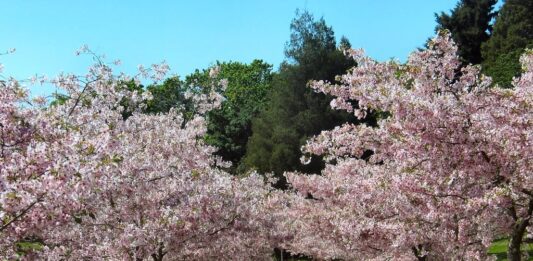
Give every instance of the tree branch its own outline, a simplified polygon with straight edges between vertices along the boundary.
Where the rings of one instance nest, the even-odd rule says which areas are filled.
[[[30,209],[34,207],[37,203],[42,202],[42,197],[43,199],[44,195],[42,195],[33,202],[12,219],[8,222],[0,227],[0,232],[6,229],[13,223],[16,221],[17,221],[27,213]]]

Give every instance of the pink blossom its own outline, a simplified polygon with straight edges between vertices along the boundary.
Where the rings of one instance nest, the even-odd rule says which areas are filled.
[[[12,78],[0,87],[0,256],[9,259],[100,259],[104,260],[133,259],[211,259],[215,257],[225,259],[268,259],[281,236],[273,230],[277,217],[273,214],[285,196],[275,190],[258,173],[240,178],[229,175],[215,166],[225,164],[212,154],[217,150],[203,142],[207,123],[201,114],[219,105],[221,98],[215,92],[197,98],[201,113],[186,122],[183,116],[174,109],[164,114],[142,114],[140,109],[151,97],[148,92],[141,95],[123,88],[116,88],[128,77],[123,74],[114,75],[110,67],[100,62],[90,68],[85,77],[63,74],[52,81],[68,98],[64,103],[44,108],[19,105],[30,95]],[[151,71],[140,66],[141,74],[155,73],[155,77],[162,77],[168,69],[168,64],[152,65]],[[29,241],[39,246],[21,254],[16,244]],[[122,112],[127,109],[133,114],[124,120]],[[122,107],[125,98],[132,102],[129,108]]]
[[[307,142],[303,150],[307,153],[322,155],[331,162],[320,176],[286,173],[287,179],[301,196],[293,198],[287,216],[292,222],[285,228],[293,233],[293,239],[284,243],[286,248],[295,253],[301,253],[321,259],[369,259],[388,260],[421,258],[483,260],[487,259],[487,248],[494,239],[505,236],[522,239],[525,232],[517,228],[525,224],[528,231],[532,231],[529,221],[533,207],[533,152],[532,148],[533,56],[529,50],[521,59],[525,70],[521,77],[514,80],[514,89],[490,88],[490,78],[481,75],[478,67],[466,66],[458,76],[460,62],[456,54],[457,49],[449,35],[442,34],[431,41],[427,50],[414,52],[405,65],[394,62],[377,62],[365,56],[359,51],[348,51],[359,65],[338,78],[339,83],[313,82],[311,88],[335,96],[331,107],[352,111],[360,119],[368,112],[387,112],[388,116],[379,120],[377,127],[347,124],[322,133]],[[369,159],[360,159],[367,149],[374,153]],[[353,108],[350,101],[357,101],[359,108]]]

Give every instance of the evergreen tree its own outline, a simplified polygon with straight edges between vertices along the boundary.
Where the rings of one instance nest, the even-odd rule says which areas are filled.
[[[462,61],[465,64],[480,64],[482,61],[481,50],[480,52],[481,45],[489,39],[492,28],[490,23],[497,13],[492,10],[498,0],[461,0],[449,14],[442,12],[440,15],[435,13],[437,24],[436,31],[446,29],[450,31],[454,40],[458,46],[458,51]]]
[[[220,108],[209,111],[206,116],[208,129],[206,139],[209,144],[215,146],[219,149],[216,153],[225,160],[232,162],[233,166],[229,171],[234,173],[234,168],[238,165],[245,152],[247,142],[251,134],[251,119],[256,116],[263,107],[267,99],[267,95],[271,85],[272,75],[272,66],[260,60],[255,60],[248,64],[237,62],[218,62],[210,68],[198,70],[181,80],[177,77],[168,78],[162,84],[149,86],[145,88],[152,93],[153,99],[149,101],[145,110],[148,113],[166,113],[172,108],[176,108],[183,112],[187,120],[196,113],[194,103],[185,93],[189,92],[199,94],[209,91],[208,87],[223,80],[228,82],[225,90],[215,90],[223,95],[225,99]],[[142,86],[133,89],[128,85],[131,90],[144,91]],[[219,72],[214,76],[209,75],[212,70]]]
[[[282,63],[278,74],[274,76],[270,100],[264,111],[253,121],[252,128],[253,133],[248,143],[246,155],[240,167],[240,171],[256,169],[262,173],[274,172],[278,177],[282,178],[278,184],[282,188],[285,184],[282,176],[282,172],[296,170],[308,173],[318,173],[323,167],[323,161],[314,158],[309,165],[303,165],[300,161],[301,153],[300,149],[307,139],[323,130],[332,128],[338,124],[355,118],[346,113],[333,111],[329,105],[332,98],[323,94],[315,93],[307,85],[310,80],[319,79],[334,81],[336,75],[340,75],[356,64],[345,56],[337,46],[332,28],[326,25],[324,19],[315,20],[313,16],[307,12],[302,12],[292,21],[290,41],[286,45],[286,61]],[[345,38],[340,43],[345,47],[349,47],[349,42]]]
[[[228,84],[226,89],[222,93],[225,99],[220,108],[210,111],[207,116],[208,121],[207,142],[219,148],[216,154],[220,156],[227,161],[231,161],[233,165],[230,171],[234,173],[234,168],[238,165],[246,150],[246,146],[248,139],[252,134],[251,125],[252,118],[256,116],[265,104],[268,92],[271,86],[272,74],[272,65],[266,63],[261,60],[254,60],[250,64],[246,64],[238,62],[218,62],[215,66],[219,72],[215,79],[210,79],[209,73],[212,68],[206,69],[202,71],[198,70],[194,73],[186,77],[187,86],[206,86],[211,81],[227,80]]]
[[[180,106],[185,108],[186,107],[192,107],[188,106],[188,102],[184,95],[187,89],[185,83],[176,76],[166,79],[162,84],[156,85],[151,85],[146,88],[152,93],[153,99],[149,101],[145,112],[152,113],[164,113],[168,112],[171,108]]]
[[[519,58],[526,48],[533,48],[533,1],[529,0],[506,0],[500,11],[494,25],[494,30],[490,39],[482,46],[482,50],[484,72],[492,77],[494,82],[504,87],[509,87],[513,77],[520,75],[521,69]]]

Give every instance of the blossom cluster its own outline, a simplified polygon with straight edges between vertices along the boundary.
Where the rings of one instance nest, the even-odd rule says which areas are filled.
[[[316,81],[309,84],[317,91],[335,96],[331,107],[350,111],[361,119],[370,113],[380,116],[377,126],[346,124],[324,132],[310,140],[303,148],[304,152],[323,156],[330,162],[320,176],[287,172],[286,177],[301,197],[294,199],[289,216],[294,234],[293,240],[285,243],[285,247],[296,253],[302,253],[319,258],[419,260],[434,259],[487,259],[487,249],[494,239],[508,237],[520,241],[531,228],[529,222],[533,209],[533,55],[529,50],[522,58],[524,71],[521,77],[514,80],[512,89],[492,88],[490,78],[481,74],[478,66],[462,66],[456,53],[457,48],[448,34],[442,33],[429,43],[429,49],[414,52],[405,65],[394,61],[378,62],[367,57],[359,50],[348,51],[359,65],[337,79],[338,83]],[[364,152],[372,151],[370,158],[364,157]]]
[[[268,259],[277,239],[272,229],[276,223],[272,214],[282,198],[281,193],[274,191],[261,175],[255,174],[240,178],[225,173],[216,166],[226,164],[212,154],[216,150],[205,143],[206,122],[201,113],[186,119],[176,110],[160,114],[142,114],[142,108],[150,97],[149,92],[139,93],[124,87],[127,82],[145,77],[153,80],[161,79],[168,69],[167,64],[155,65],[149,69],[141,68],[139,76],[114,75],[111,67],[96,57],[97,62],[84,77],[65,73],[50,82],[63,90],[66,100],[37,106],[30,101],[28,92],[15,78],[0,82],[0,257],[10,259],[80,260],[84,259],[113,260],[214,259]],[[197,105],[207,111],[220,103],[219,97],[211,96],[196,98]],[[85,46],[80,52],[89,52]]]
[[[96,63],[86,75],[63,74],[49,81],[62,90],[64,98],[50,104],[44,99],[29,99],[30,94],[17,79],[2,77],[0,81],[0,257],[6,259],[189,260],[268,260],[275,247],[320,259],[376,260],[451,259],[486,260],[488,247],[495,238],[510,237],[510,251],[520,246],[522,238],[533,234],[530,221],[533,211],[533,109],[533,53],[529,50],[521,59],[525,72],[514,80],[512,89],[492,87],[490,78],[481,74],[478,66],[462,66],[456,54],[457,48],[448,34],[442,33],[429,43],[429,49],[414,52],[405,65],[394,61],[378,62],[367,57],[359,50],[347,51],[359,64],[337,79],[337,83],[318,81],[310,83],[313,89],[336,97],[330,104],[334,108],[349,111],[361,119],[370,114],[379,116],[376,126],[345,124],[312,137],[303,148],[304,153],[324,156],[327,163],[322,175],[285,174],[292,187],[288,192],[272,189],[270,177],[251,172],[241,178],[222,171],[229,164],[213,154],[217,149],[205,143],[206,112],[221,105],[223,98],[218,92],[228,84],[226,80],[212,80],[205,89],[185,94],[195,104],[193,115],[183,115],[177,107],[167,113],[145,114],[143,109],[152,97],[148,91],[140,93],[127,87],[131,81],[138,82],[143,78],[156,81],[164,78],[169,68],[166,64],[139,67],[139,74],[133,77],[113,72],[112,66],[102,62],[102,57],[95,56]],[[36,77],[29,82],[46,82],[48,78]],[[85,45],[77,53],[92,53]],[[214,68],[209,74],[215,78],[220,69]]]

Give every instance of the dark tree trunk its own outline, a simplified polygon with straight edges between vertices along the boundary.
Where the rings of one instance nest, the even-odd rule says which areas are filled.
[[[422,253],[423,247],[424,246],[420,245],[417,247],[412,247],[412,250],[418,261],[426,261],[428,260],[427,255],[425,255]]]
[[[533,198],[530,198],[527,211],[527,215],[523,218],[519,217],[518,216],[514,224],[508,247],[508,251],[507,256],[510,261],[521,261],[521,246],[525,232],[530,223],[530,218],[533,212]]]
[[[166,253],[166,251],[164,251],[164,247],[161,243],[158,249],[157,253],[154,253],[151,255],[153,260],[156,261],[163,261],[163,259]]]

